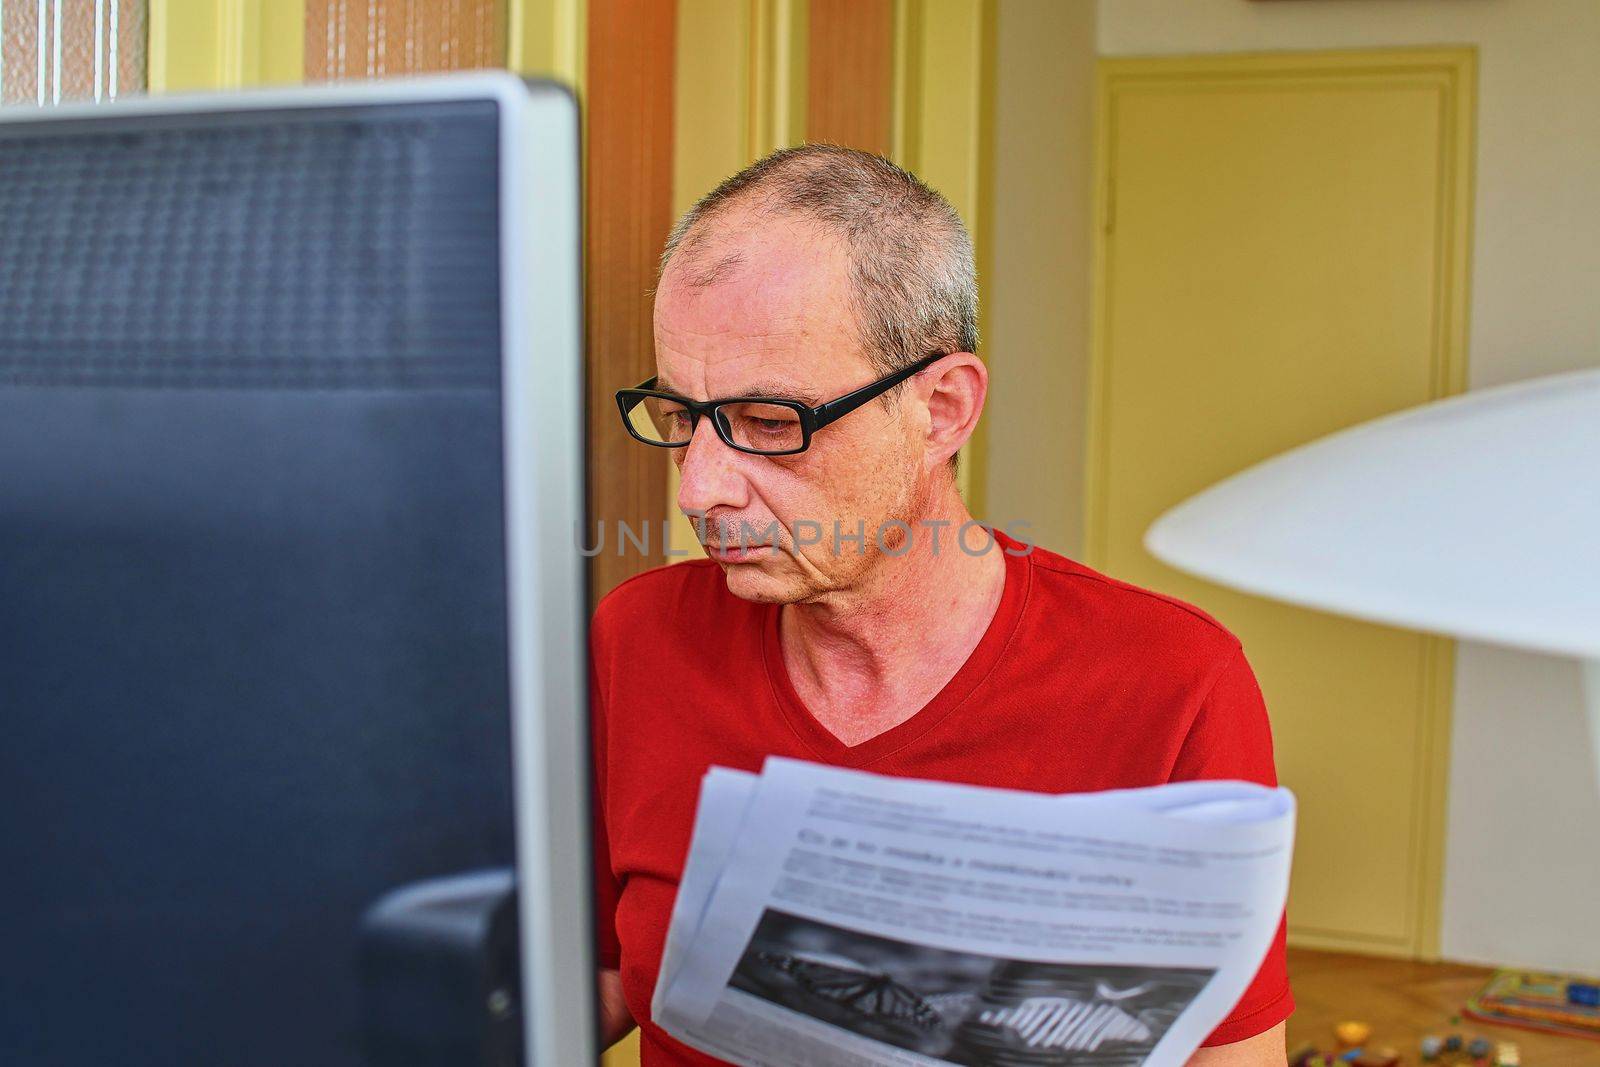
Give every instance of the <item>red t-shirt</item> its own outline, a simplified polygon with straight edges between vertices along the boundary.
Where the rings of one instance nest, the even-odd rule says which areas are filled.
[[[642,1030],[642,1067],[721,1064],[673,1039],[651,1021],[649,1010],[674,897],[685,859],[702,775],[711,764],[757,772],[769,753],[886,774],[1055,793],[1147,786],[1176,780],[1226,778],[1276,784],[1268,720],[1258,685],[1237,638],[1198,607],[1111,578],[1041,547],[1029,553],[1007,556],[1005,587],[996,614],[974,651],[942,691],[908,720],[854,747],[843,744],[806,711],[788,679],[779,643],[779,607],[740,600],[729,592],[719,565],[706,559],[663,566],[631,578],[602,599],[591,632],[591,699],[595,734],[595,842],[600,964],[620,970],[627,1003]],[[1206,1045],[1243,1041],[1285,1020],[1293,1009],[1280,930],[1257,975],[1231,1015],[1207,1038]],[[1003,548],[1020,553],[1026,547],[997,533]]]

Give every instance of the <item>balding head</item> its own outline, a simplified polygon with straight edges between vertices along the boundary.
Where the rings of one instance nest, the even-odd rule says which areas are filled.
[[[956,457],[977,424],[987,387],[987,372],[975,354],[975,291],[970,240],[952,207],[913,176],[879,157],[827,145],[810,145],[775,153],[718,186],[679,221],[665,250],[653,315],[657,387],[668,395],[701,402],[774,397],[816,409],[934,356],[917,372],[816,431],[803,452],[761,456],[730,447],[712,417],[691,424],[689,440],[671,453],[679,469],[678,507],[703,519],[702,540],[731,548],[747,528],[765,539],[752,553],[716,551],[735,596],[784,602],[836,598],[877,581],[913,523],[930,516],[945,521],[967,517],[953,478]],[[816,529],[888,531],[884,542],[870,537],[863,551],[802,538],[805,523]]]
[[[841,246],[848,260],[849,298],[862,349],[883,373],[906,367],[930,353],[977,351],[977,291],[971,240],[955,208],[918,178],[880,156],[828,144],[808,144],[776,151],[722,182],[693,206],[675,225],[661,258],[660,279],[693,288],[709,287],[740,268],[743,254],[736,243],[724,240],[730,229],[776,215],[804,221]]]

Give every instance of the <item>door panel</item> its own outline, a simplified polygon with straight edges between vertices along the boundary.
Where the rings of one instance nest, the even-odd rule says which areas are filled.
[[[1436,50],[1104,61],[1099,126],[1096,333],[1091,389],[1086,555],[1092,566],[1198,603],[1241,636],[1272,713],[1280,776],[1301,798],[1300,834],[1289,908],[1290,936],[1299,943],[1403,954],[1435,952],[1451,646],[1440,639],[1333,617],[1225,590],[1161,565],[1142,548],[1143,531],[1167,508],[1248,465],[1341,428],[1459,390],[1465,378],[1464,322],[1473,56],[1468,50]]]

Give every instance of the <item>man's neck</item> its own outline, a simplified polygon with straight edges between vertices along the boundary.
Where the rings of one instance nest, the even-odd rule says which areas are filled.
[[[969,531],[966,551],[958,539],[958,529],[972,518],[953,488],[914,527],[909,549],[899,556],[882,556],[862,583],[808,602],[784,606],[781,618],[782,651],[792,684],[812,715],[845,744],[856,745],[905,721],[927,704],[958,671],[982,638],[999,605],[1006,580],[1003,549],[978,531]]]

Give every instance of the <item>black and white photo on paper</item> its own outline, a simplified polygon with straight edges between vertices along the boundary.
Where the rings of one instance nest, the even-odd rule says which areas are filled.
[[[863,933],[767,908],[756,927],[730,980],[729,986],[806,1016],[919,1054],[970,1067],[1134,1067],[1143,1064],[1159,1040],[1215,972],[1211,969],[1029,961],[938,949]]]

